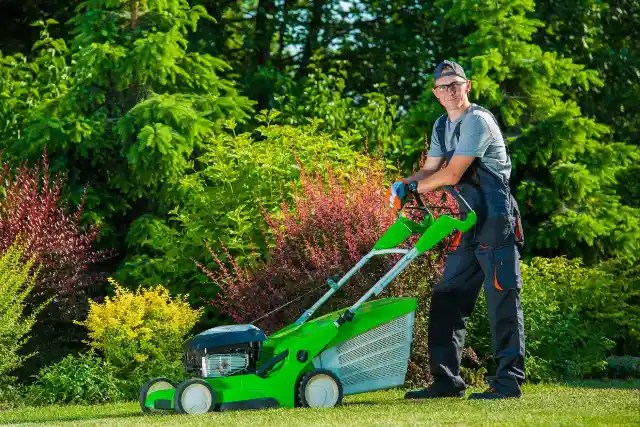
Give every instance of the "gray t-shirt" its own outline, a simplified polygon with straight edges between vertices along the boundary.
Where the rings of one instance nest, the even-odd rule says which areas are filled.
[[[479,157],[484,166],[493,172],[503,176],[507,183],[511,173],[511,162],[506,150],[505,143],[498,125],[493,119],[490,114],[479,109],[471,111],[468,110],[453,122],[447,118],[445,131],[445,144],[446,152],[454,151],[454,155],[467,155]],[[431,157],[441,157],[445,155],[441,148],[436,130],[437,121],[433,127],[430,146],[428,154]],[[456,140],[454,133],[455,128],[461,120],[459,140]]]

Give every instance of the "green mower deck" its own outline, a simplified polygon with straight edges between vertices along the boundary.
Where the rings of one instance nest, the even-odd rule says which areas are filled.
[[[219,411],[233,409],[252,409],[276,407],[299,407],[298,386],[299,379],[306,373],[315,369],[313,357],[321,355],[324,348],[331,349],[351,339],[397,319],[411,318],[416,308],[416,300],[412,298],[388,298],[366,302],[357,312],[358,322],[347,323],[338,329],[333,324],[346,309],[342,309],[325,315],[298,326],[293,324],[271,335],[264,344],[258,370],[279,355],[283,356],[263,375],[251,374],[214,378],[203,378],[215,392],[214,410]],[[176,388],[152,392],[147,395],[144,405],[151,410],[176,410],[175,396]],[[407,339],[411,340],[411,328],[407,332]],[[320,356],[316,361],[317,366],[320,362]]]

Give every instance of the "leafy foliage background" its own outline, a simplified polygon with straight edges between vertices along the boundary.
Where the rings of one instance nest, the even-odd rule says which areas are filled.
[[[173,295],[186,294],[190,305],[204,310],[193,331],[229,321],[235,315],[209,303],[222,292],[196,264],[217,271],[220,267],[203,242],[209,242],[214,255],[226,248],[239,265],[257,271],[271,259],[275,236],[266,232],[268,218],[281,219],[302,184],[301,169],[351,178],[373,157],[382,164],[383,177],[358,185],[385,185],[420,166],[434,121],[444,112],[431,93],[432,69],[444,58],[461,62],[472,81],[472,100],[494,111],[506,136],[514,166],[510,185],[522,208],[527,243],[523,261],[531,268],[531,292],[545,301],[552,296],[533,279],[552,270],[554,287],[575,289],[547,307],[531,306],[532,334],[554,327],[544,319],[559,318],[569,323],[552,348],[537,346],[537,377],[602,372],[603,353],[638,355],[637,327],[622,319],[636,319],[640,249],[640,106],[640,53],[638,49],[640,6],[631,0],[543,0],[381,1],[295,0],[92,0],[76,3],[59,0],[9,1],[0,4],[0,142],[6,178],[12,170],[31,171],[30,182],[2,180],[3,247],[8,248],[21,229],[37,241],[30,217],[46,218],[49,211],[78,216],[43,226],[52,245],[40,255],[62,254],[33,289],[42,289],[46,277],[57,277],[52,295],[60,301],[102,300],[116,291],[104,278],[112,276],[125,288],[162,285]],[[27,349],[39,351],[20,374],[22,379],[63,357],[46,346],[77,351],[84,347],[79,334],[47,330],[42,315]],[[46,188],[36,165],[45,155],[51,177],[64,177],[64,185]],[[44,312],[84,320],[89,306],[78,303],[74,312],[52,305]],[[423,295],[438,274],[430,272],[422,283],[411,273],[414,295]],[[578,361],[570,352],[587,342],[593,351]],[[488,354],[479,338],[474,344],[481,359]],[[36,300],[24,302],[27,315],[38,307]],[[486,336],[480,322],[475,322],[474,337]],[[59,370],[65,372],[75,359],[65,359]],[[428,379],[428,373],[415,371],[417,377]]]

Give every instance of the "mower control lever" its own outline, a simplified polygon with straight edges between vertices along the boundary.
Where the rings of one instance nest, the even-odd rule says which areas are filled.
[[[259,368],[256,371],[256,375],[261,376],[259,377],[265,378],[267,374],[273,367],[277,363],[281,361],[287,357],[289,353],[289,349],[287,349],[275,356]]]
[[[332,276],[327,280],[327,281],[330,287],[335,290],[338,290],[340,287],[340,285],[336,282],[340,280],[340,276],[336,275]]]
[[[354,317],[354,313],[349,309],[343,313],[335,322],[338,327],[347,321],[352,321]]]

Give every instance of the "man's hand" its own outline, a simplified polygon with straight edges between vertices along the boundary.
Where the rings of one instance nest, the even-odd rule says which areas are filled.
[[[407,196],[409,192],[408,184],[404,180],[400,180],[393,183],[390,189],[389,200],[389,207],[394,209],[394,207],[399,209],[404,203],[404,201]]]
[[[475,156],[457,155],[452,157],[451,161],[446,168],[438,170],[444,159],[441,157],[427,158],[427,161],[421,170],[411,177],[395,182],[391,188],[389,200],[390,207],[399,209],[403,204],[409,192],[408,186],[410,183],[417,188],[411,190],[422,194],[430,192],[444,186],[457,184],[466,170],[475,160]],[[398,202],[394,201],[396,197]]]
[[[394,183],[388,191],[389,201],[390,208],[400,209],[403,205],[410,191],[418,192],[418,185],[420,181],[425,179],[437,171],[443,163],[444,159],[443,157],[428,157],[421,170],[420,170],[415,174]]]

